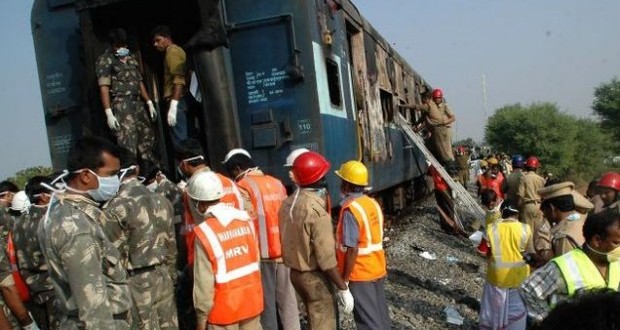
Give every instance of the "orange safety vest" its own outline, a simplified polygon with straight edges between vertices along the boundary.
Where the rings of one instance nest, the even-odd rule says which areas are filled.
[[[248,173],[237,182],[238,186],[248,192],[256,214],[255,225],[256,232],[258,233],[261,259],[272,259],[282,257],[281,248],[278,213],[283,200],[287,197],[285,188],[279,180],[273,177],[266,175],[259,175]]]
[[[19,273],[18,263],[11,232],[9,232],[7,240],[7,249],[12,270],[12,275],[19,295],[22,301],[26,302],[30,300],[30,294],[29,289],[20,272]]]
[[[498,175],[495,179],[491,178],[488,178],[483,174],[479,176],[479,182],[481,187],[481,191],[484,190],[488,189],[493,190],[496,192],[497,196],[503,199],[505,198],[505,196],[504,192],[502,192],[501,188],[504,180],[504,176],[500,173],[498,173]]]
[[[189,197],[186,192],[183,195],[183,206],[184,204],[183,221],[184,223],[180,233],[185,236],[185,240],[187,251],[188,264],[193,266],[194,256],[194,243],[195,239],[194,228],[196,226],[196,222],[191,211],[189,202]],[[238,209],[243,209],[243,200],[236,184],[232,180],[225,176],[218,173],[216,173],[222,183],[224,190],[224,195],[220,200],[221,203],[234,207]]]
[[[343,220],[344,210],[349,210],[353,215],[359,227],[359,234],[358,257],[349,278],[352,281],[372,281],[383,277],[387,274],[385,254],[382,244],[383,238],[383,226],[384,220],[382,211],[378,203],[373,199],[365,195],[351,200],[343,205],[340,213],[336,232],[337,238],[337,255],[338,266],[341,273],[344,271],[344,267],[347,248],[344,244]]]
[[[218,325],[230,325],[261,314],[263,310],[263,292],[260,271],[260,263],[255,239],[253,226],[249,221],[239,220],[232,220],[225,228],[216,217],[210,217],[194,229],[195,234],[204,250],[212,266],[215,282],[215,286],[213,306],[208,317],[208,323]]]

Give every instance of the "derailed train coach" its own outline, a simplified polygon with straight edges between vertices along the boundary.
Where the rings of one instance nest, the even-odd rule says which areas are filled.
[[[420,115],[410,110],[398,108],[399,104],[420,103],[420,93],[431,88],[389,45],[348,0],[148,0],[35,0],[32,12],[32,28],[50,151],[54,169],[64,168],[68,151],[75,140],[84,135],[110,136],[101,104],[94,67],[96,58],[106,49],[106,36],[110,29],[120,27],[128,31],[129,47],[140,62],[145,84],[160,112],[156,127],[158,134],[157,153],[163,163],[173,168],[173,155],[169,140],[161,96],[163,56],[152,47],[150,32],[155,25],[166,24],[172,29],[174,42],[184,48],[203,100],[194,104],[190,135],[200,140],[206,148],[210,165],[219,171],[224,154],[233,147],[247,148],[264,171],[288,181],[287,170],[282,166],[291,149],[305,147],[324,154],[334,167],[350,159],[359,159],[369,167],[373,191],[387,193],[383,203],[400,206],[413,195],[413,182],[425,175],[426,163],[420,150],[410,143],[394,121],[394,114],[399,112],[412,122]],[[330,174],[328,182],[333,195],[338,193],[338,179]]]

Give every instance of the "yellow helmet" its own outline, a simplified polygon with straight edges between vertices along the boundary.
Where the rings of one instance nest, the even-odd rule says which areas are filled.
[[[487,163],[490,165],[498,165],[499,163],[497,159],[493,157],[491,157],[487,159]]]
[[[483,160],[480,160],[479,164],[480,168],[484,168],[488,167],[488,165],[487,161]]]
[[[340,169],[335,171],[336,175],[337,175],[342,179],[346,181],[355,185],[362,186],[368,186],[368,171],[365,165],[358,161],[353,160],[345,162],[341,165]]]

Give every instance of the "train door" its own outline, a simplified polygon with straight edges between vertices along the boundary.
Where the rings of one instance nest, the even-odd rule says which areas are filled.
[[[299,147],[305,147],[316,150],[320,148],[315,126],[318,122],[317,118],[310,115],[308,110],[312,106],[302,88],[305,86],[304,75],[299,57],[300,51],[296,36],[294,16],[290,14],[267,16],[259,11],[251,13],[239,3],[231,2],[228,5],[228,22],[231,26],[230,41],[230,49],[240,130],[243,147],[249,150],[257,164],[267,172],[284,180],[288,178],[283,167],[285,158],[292,149]]]
[[[169,128],[166,122],[166,105],[163,99],[163,62],[164,54],[157,51],[152,45],[151,30],[158,25],[167,25],[171,30],[174,43],[182,47],[187,41],[200,27],[200,20],[197,0],[186,0],[168,1],[164,0],[140,1],[131,0],[127,1],[109,1],[108,5],[101,2],[98,6],[93,5],[78,9],[82,28],[87,72],[86,77],[88,93],[88,102],[93,112],[97,115],[96,120],[90,125],[106,128],[105,121],[101,107],[94,69],[94,64],[98,56],[103,53],[108,45],[108,34],[111,29],[122,28],[126,30],[128,37],[128,46],[141,65],[145,85],[151,97],[159,110],[159,116],[154,126],[157,138],[157,148],[156,153],[162,165],[168,168],[173,168],[173,151],[169,137]],[[188,111],[188,131],[191,137],[199,139],[204,146],[206,142],[203,132],[199,105],[193,102],[193,98],[188,98],[190,105]]]

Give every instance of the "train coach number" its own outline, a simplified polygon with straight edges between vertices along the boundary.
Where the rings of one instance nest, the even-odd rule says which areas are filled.
[[[311,123],[309,119],[304,119],[302,120],[298,120],[297,123],[298,130],[299,134],[307,134],[311,133],[312,129],[312,127]]]

